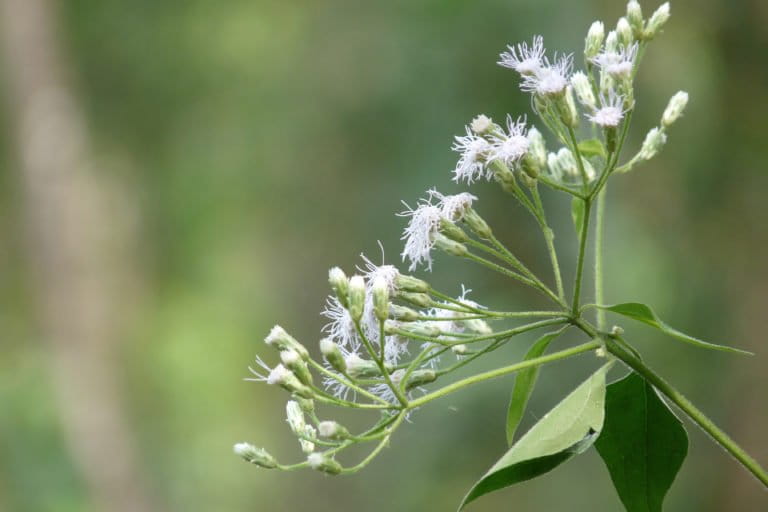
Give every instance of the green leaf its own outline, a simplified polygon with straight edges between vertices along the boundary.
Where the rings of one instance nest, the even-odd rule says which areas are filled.
[[[577,236],[580,241],[585,212],[585,204],[583,200],[575,196],[572,200],[571,210],[572,218],[574,226]]]
[[[676,476],[687,454],[688,438],[682,423],[659,397],[653,387],[635,372],[624,378],[607,386],[605,406],[605,424],[595,446],[610,472],[612,481],[627,512],[661,512],[664,498]]]
[[[523,416],[525,409],[534,387],[537,379],[540,367],[534,367],[518,372],[515,381],[507,414],[506,429],[507,441],[510,446],[513,442],[515,433]],[[557,331],[545,334],[537,340],[525,355],[524,360],[528,360],[539,357],[543,354],[550,343],[565,331],[567,327]]]
[[[604,415],[605,376],[611,364],[606,364],[573,391],[542,418],[506,452],[488,472],[475,484],[462,501],[459,510],[481,496],[516,483],[530,479],[550,471],[576,454],[581,453],[591,446],[602,427]]]
[[[688,335],[677,330],[664,323],[649,306],[641,303],[623,303],[609,306],[596,306],[602,309],[614,312],[641,322],[656,328],[668,335],[679,340],[704,348],[715,350],[744,354],[749,355],[754,355],[750,352],[727,346],[710,343]]]
[[[585,157],[599,156],[606,159],[606,151],[604,146],[602,142],[598,139],[588,139],[583,141],[578,144],[578,148],[582,156]]]

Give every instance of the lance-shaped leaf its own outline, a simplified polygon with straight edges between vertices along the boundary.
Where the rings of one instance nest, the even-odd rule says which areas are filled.
[[[461,503],[459,510],[469,503],[484,495],[497,490],[535,477],[550,471],[576,454],[581,453],[590,447],[602,428],[604,415],[605,376],[611,364],[607,364],[596,372],[545,415],[509,449],[506,453],[472,488]]]
[[[515,433],[523,416],[525,409],[534,388],[540,368],[537,366],[518,372],[516,376],[507,414],[506,429],[507,440],[509,445],[513,443]],[[529,360],[542,356],[550,343],[564,332],[567,327],[557,331],[545,334],[534,343],[525,356],[523,360]]]
[[[662,321],[650,307],[641,303],[623,303],[607,306],[596,306],[602,309],[613,312],[644,323],[651,326],[676,339],[704,348],[715,350],[751,355],[754,355],[750,352],[727,346],[709,343],[681,332],[671,327]]]
[[[600,156],[598,157],[606,158],[606,151],[604,146],[602,142],[598,139],[589,139],[581,141],[578,145],[578,149],[582,156],[587,157]]]
[[[688,440],[686,432],[680,421],[659,397],[653,387],[635,372],[624,378],[607,386],[605,409],[605,422],[599,438],[594,445],[605,463],[621,500],[628,512],[661,512],[664,498],[687,454]]]

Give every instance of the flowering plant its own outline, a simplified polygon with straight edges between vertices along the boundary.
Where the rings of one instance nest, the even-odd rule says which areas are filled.
[[[670,409],[671,402],[767,487],[768,473],[686,398],[648,366],[617,325],[607,329],[606,311],[644,323],[678,340],[703,348],[743,354],[739,349],[708,343],[669,327],[649,306],[638,303],[604,304],[602,246],[607,181],[654,157],[665,145],[669,128],[680,118],[689,99],[684,91],[673,95],[657,127],[651,128],[635,155],[621,163],[621,155],[636,106],[633,82],[648,43],[658,35],[671,14],[667,2],[645,20],[637,1],[631,0],[615,28],[606,35],[603,22],[592,23],[585,41],[583,70],[575,72],[572,54],[548,55],[541,37],[508,48],[498,63],[519,73],[522,90],[531,94],[533,111],[560,148],[548,153],[544,135],[524,118],[508,116],[503,124],[479,114],[451,147],[459,156],[452,180],[469,185],[478,180],[494,180],[532,215],[542,232],[552,269],[551,283],[535,274],[499,240],[475,207],[478,198],[467,192],[449,196],[430,189],[426,197],[400,214],[407,218],[402,255],[410,273],[422,266],[431,271],[433,251],[438,250],[488,268],[537,291],[553,305],[550,311],[506,311],[484,306],[469,298],[467,288],[457,297],[441,292],[428,282],[385,264],[377,265],[364,257],[358,274],[349,278],[339,267],[330,269],[329,280],[333,290],[323,314],[329,321],[319,345],[322,360],[316,360],[304,346],[277,325],[264,340],[279,352],[281,363],[273,367],[258,358],[253,380],[280,386],[292,395],[286,406],[287,420],[306,457],[298,463],[284,465],[263,449],[247,443],[235,444],[235,452],[247,461],[265,468],[290,470],[307,467],[333,475],[354,473],[371,463],[413,411],[458,390],[502,375],[517,374],[507,414],[506,433],[511,448],[468,491],[459,508],[488,493],[545,473],[594,445],[608,468],[619,496],[628,511],[658,511],[687,453],[688,441],[684,427]],[[596,371],[520,437],[515,435],[542,365],[592,352],[600,364]],[[578,246],[572,290],[566,293],[554,240],[539,190],[542,185],[570,197]],[[523,333],[546,329],[521,361],[453,381],[430,391],[426,386],[447,381],[450,374],[497,349]],[[355,409],[375,416],[369,429],[355,434],[336,421],[321,420],[318,405]],[[582,296],[586,251],[592,231],[594,239],[594,303],[587,303]],[[548,345],[571,330],[583,333],[589,341],[547,355]],[[338,459],[348,447],[372,442],[373,448],[363,460],[347,466]],[[618,363],[630,371],[621,379],[606,385],[606,375]],[[493,328],[504,319],[527,322],[508,328]]]

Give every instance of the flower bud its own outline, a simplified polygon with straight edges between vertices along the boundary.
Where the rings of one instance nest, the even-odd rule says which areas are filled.
[[[649,40],[654,38],[660,31],[663,26],[668,20],[670,16],[670,5],[668,1],[659,7],[651,16],[647,24],[644,34],[645,39]]]
[[[657,154],[666,143],[666,135],[657,126],[649,131],[645,138],[638,156],[644,160],[649,160]]]
[[[341,473],[342,469],[341,465],[333,459],[322,453],[315,452],[308,455],[307,459],[309,466],[313,469],[332,475],[336,475]]]
[[[313,381],[311,374],[306,363],[296,351],[291,349],[280,352],[280,355],[283,365],[294,373],[301,383],[311,386]]]
[[[381,276],[377,276],[374,280],[371,286],[371,291],[373,300],[374,312],[379,321],[385,321],[389,315],[389,287],[386,280]]]
[[[347,368],[345,360],[337,344],[329,338],[322,338],[319,343],[321,353],[329,364],[337,371],[343,374],[347,372]]]
[[[642,38],[644,22],[642,11],[640,4],[635,0],[630,0],[627,5],[627,14],[626,16],[633,32],[634,38],[638,39]]]
[[[493,333],[493,330],[490,326],[485,320],[481,319],[469,319],[461,321],[468,330],[481,335],[489,335]]]
[[[529,148],[528,154],[534,159],[536,164],[540,169],[546,166],[546,158],[547,160],[545,141],[541,133],[535,127],[531,127],[528,132]]]
[[[345,362],[347,369],[347,374],[353,378],[363,378],[380,376],[381,372],[377,364],[373,361],[363,359],[356,354],[352,353],[345,357]]]
[[[482,217],[473,209],[469,208],[464,214],[463,221],[478,237],[485,239],[490,239],[493,237],[492,230]]]
[[[574,100],[572,87],[568,85],[562,96],[556,100],[557,111],[562,122],[567,126],[575,129],[578,125],[578,112]]]
[[[290,399],[286,404],[286,420],[294,434],[303,434],[306,426],[304,414],[298,402]]]
[[[309,454],[315,451],[315,443],[309,440],[311,439],[313,440],[317,438],[317,433],[315,429],[312,425],[305,425],[302,438],[299,438],[299,442],[302,450],[305,454]]]
[[[418,322],[410,323],[404,326],[400,325],[395,322],[388,322],[388,328],[391,332],[387,334],[394,334],[398,331],[404,331],[418,336],[431,337],[436,337],[443,333],[441,329],[432,323],[428,322]]]
[[[614,325],[611,329],[610,334],[613,336],[620,336],[624,334],[624,329],[619,326]]]
[[[347,277],[341,268],[337,267],[334,267],[329,270],[329,282],[340,303],[346,308],[348,304],[348,296],[349,282]]]
[[[281,364],[279,364],[271,371],[267,378],[266,382],[271,385],[277,385],[296,395],[306,398],[312,398],[313,394],[312,390],[301,382],[293,372],[289,370]]]
[[[419,312],[407,307],[394,304],[390,304],[390,313],[392,317],[399,321],[404,322],[409,322],[416,321],[420,317]]]
[[[463,355],[467,353],[468,349],[467,345],[463,344],[459,344],[451,347],[452,352],[458,356]]]
[[[347,429],[335,421],[323,421],[318,424],[318,431],[320,436],[326,438],[334,440],[344,440],[352,437]]]
[[[630,45],[634,42],[634,35],[633,30],[629,22],[626,17],[621,17],[618,21],[616,29],[620,44],[626,47]]]
[[[473,132],[478,135],[481,135],[492,132],[494,128],[494,124],[492,119],[482,114],[480,114],[474,118],[471,122],[470,127]]]
[[[459,243],[463,243],[469,240],[468,235],[458,226],[452,222],[445,218],[441,218],[440,223],[440,232],[446,237],[451,240]]]
[[[364,310],[366,290],[365,281],[363,277],[359,275],[356,275],[349,279],[349,303],[348,310],[351,317],[355,322],[359,322],[362,316]]]
[[[272,456],[263,449],[254,446],[249,443],[242,442],[234,445],[233,449],[234,453],[242,458],[246,461],[264,468],[271,469],[277,467],[277,463],[273,456]]]
[[[596,100],[588,77],[582,72],[575,72],[571,78],[571,84],[576,95],[580,103],[591,110],[596,110]]]
[[[610,31],[607,36],[605,42],[605,52],[617,52],[619,47],[619,40],[618,35],[616,31]]]
[[[469,253],[465,245],[452,240],[439,233],[435,236],[435,247],[451,255],[459,257],[465,257]]]
[[[402,300],[409,303],[421,308],[427,308],[432,306],[432,299],[425,293],[398,292],[398,297]]]
[[[286,332],[283,328],[276,324],[264,340],[266,344],[274,347],[281,351],[288,350],[293,350],[299,354],[303,360],[309,360],[309,354],[306,348]]]
[[[314,414],[315,409],[314,404],[314,400],[301,397],[295,397],[295,398],[302,410],[306,414],[310,414],[310,415]]]
[[[435,371],[428,369],[419,369],[421,370],[416,370],[411,374],[405,387],[406,391],[419,386],[424,385],[436,381],[437,375]]]
[[[428,292],[430,289],[430,285],[425,281],[411,276],[398,273],[397,277],[395,279],[395,283],[398,290],[402,290],[408,292]]]
[[[588,61],[593,58],[599,53],[604,37],[604,27],[603,23],[599,21],[595,21],[590,27],[585,42],[585,56]]]
[[[688,102],[688,95],[685,91],[680,91],[673,95],[664,111],[662,118],[662,127],[667,128],[673,124],[682,114]]]

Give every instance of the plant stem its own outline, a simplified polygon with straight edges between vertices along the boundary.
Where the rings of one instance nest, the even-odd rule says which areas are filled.
[[[539,366],[549,363],[564,359],[599,348],[602,342],[594,340],[575,347],[537,358],[524,361],[508,366],[478,374],[455,382],[435,391],[410,402],[408,408],[414,408],[419,407],[427,403],[463,388],[497,377],[513,373],[527,368]]]
[[[314,360],[311,357],[308,362],[319,372],[339,382],[345,386],[366,397],[384,404],[392,406],[389,402],[374,394],[369,392],[363,388],[358,386],[340,375],[330,371]]]
[[[563,303],[565,300],[565,296],[560,268],[554,243],[554,232],[549,226],[547,222],[543,204],[538,189],[537,185],[532,188],[532,195],[536,205],[540,212],[541,220],[540,226],[544,236],[552,267],[555,279],[558,296]]]
[[[595,300],[597,304],[604,304],[603,271],[603,255],[602,251],[603,239],[605,205],[606,201],[607,186],[604,186],[597,196],[597,202],[595,226],[594,259]],[[601,330],[605,328],[605,311],[597,307],[597,327]]]
[[[408,407],[408,400],[400,391],[398,387],[394,385],[387,370],[383,360],[378,358],[377,353],[360,326],[359,321],[355,321],[355,327],[357,332],[366,349],[377,364],[378,367],[387,384],[403,407]],[[382,345],[386,342],[383,337],[380,341]]]
[[[584,199],[584,216],[581,229],[579,244],[579,251],[577,260],[575,281],[574,288],[572,306],[572,315],[577,316],[579,312],[579,306],[582,284],[585,255],[592,203],[590,199]]]

